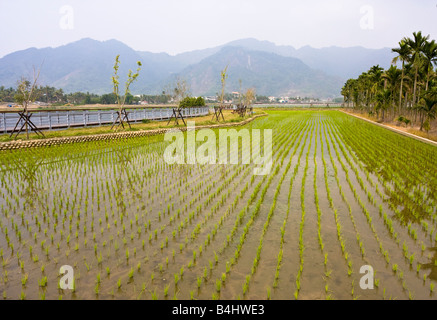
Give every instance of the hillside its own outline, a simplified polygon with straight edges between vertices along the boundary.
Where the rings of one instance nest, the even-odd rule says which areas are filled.
[[[42,64],[39,81],[40,85],[47,85],[62,88],[65,92],[85,91],[101,94],[111,92],[111,77],[116,54],[120,54],[121,63],[119,72],[123,82],[123,75],[127,74],[129,68],[136,69],[136,61],[142,60],[143,66],[143,71],[139,78],[139,82],[132,86],[133,90],[144,90],[151,87],[155,81],[161,75],[161,70],[157,69],[152,61],[145,59],[137,52],[117,40],[110,40],[101,42],[86,38],[79,41],[55,48],[46,48],[40,49],[32,48],[10,54],[0,59],[0,84],[6,87],[15,86],[17,81],[21,76],[32,77],[34,65],[37,69]]]
[[[32,48],[12,53],[0,59],[0,86],[14,87],[21,76],[31,77],[33,68],[42,65],[39,84],[62,88],[65,92],[86,91],[100,94],[112,92],[111,79],[115,55],[120,54],[120,73],[122,82],[129,68],[136,68],[136,61],[140,60],[143,65],[138,81],[132,84],[132,93],[158,94],[178,75],[189,80],[193,95],[215,95],[220,85],[220,71],[229,63],[227,91],[238,91],[240,78],[244,88],[254,86],[258,94],[267,95],[304,95],[318,97],[332,97],[339,96],[340,89],[347,78],[358,75],[362,71],[375,64],[386,66],[390,63],[392,56],[388,48],[375,50],[358,47],[352,48],[328,48],[316,49],[309,47],[304,47],[297,50],[290,46],[278,46],[271,42],[252,39],[244,39],[231,42],[218,47],[184,53],[173,56],[166,53],[154,53],[135,50],[116,40],[100,41],[87,38],[56,48]]]
[[[221,70],[228,64],[228,77],[226,91],[239,90],[239,79],[242,79],[242,88],[255,87],[257,94],[279,96],[277,95],[334,97],[338,95],[338,87],[342,85],[341,79],[329,76],[319,71],[315,71],[296,58],[285,57],[272,53],[247,50],[240,47],[224,47],[220,51],[196,64],[188,67],[179,73],[181,77],[188,80],[194,93],[202,95],[214,95],[220,91],[221,85],[219,74]]]
[[[344,81],[352,77],[356,77],[364,71],[362,70],[367,70],[371,67],[378,64],[384,68],[388,68],[394,56],[390,48],[374,49],[370,49],[358,46],[346,48],[332,46],[318,49],[307,46],[297,49],[291,46],[280,46],[268,41],[261,41],[252,38],[248,38],[230,42],[221,46],[203,50],[198,50],[181,54],[176,56],[181,62],[198,63],[203,59],[216,53],[225,47],[241,47],[248,50],[274,53],[286,57],[293,57],[299,59],[311,68],[321,70],[327,74],[340,77]]]

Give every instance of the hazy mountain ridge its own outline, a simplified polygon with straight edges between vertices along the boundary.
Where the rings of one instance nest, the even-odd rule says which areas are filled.
[[[132,86],[132,93],[158,94],[178,75],[187,80],[191,86],[192,95],[214,95],[220,87],[220,70],[229,64],[228,72],[227,91],[238,91],[240,78],[244,88],[255,87],[258,94],[267,95],[304,95],[318,97],[330,97],[339,96],[341,87],[347,78],[355,76],[375,64],[387,67],[393,56],[388,48],[376,50],[358,47],[348,48],[333,47],[318,49],[304,47],[296,50],[291,46],[278,46],[271,42],[252,39],[237,40],[217,47],[183,53],[173,56],[166,53],[153,53],[145,51],[136,51],[117,40],[98,41],[87,38],[55,48],[30,48],[9,54],[0,59],[0,84],[6,87],[15,86],[20,76],[31,76],[33,65],[37,68],[42,64],[39,84],[60,87],[66,92],[87,91],[101,94],[112,91],[111,78],[115,56],[120,53],[120,79],[123,83],[128,70],[136,68],[136,61],[140,60],[143,66],[138,79]]]
[[[242,89],[250,87],[256,88],[257,93],[265,95],[286,95],[293,96],[300,95],[309,96],[317,94],[326,97],[336,96],[337,88],[342,85],[341,79],[325,75],[323,72],[313,70],[298,59],[261,51],[247,50],[241,47],[223,47],[223,48],[215,54],[204,59],[198,63],[190,66],[178,73],[191,84],[192,91],[204,95],[214,95],[220,91],[221,85],[219,73],[228,64],[228,75],[226,91],[239,91],[239,80],[242,79]]]
[[[278,45],[268,41],[261,41],[251,38],[236,40],[214,48],[184,53],[185,58],[190,59],[191,54],[200,57],[205,58],[207,54],[213,55],[222,48],[227,46],[242,47],[249,50],[275,53],[282,56],[297,58],[312,68],[320,70],[330,75],[339,76],[345,81],[349,78],[357,76],[374,65],[378,64],[385,68],[389,67],[394,56],[390,48],[370,49],[358,46],[345,48],[334,46],[317,49],[307,46],[296,49],[292,46]],[[191,61],[195,61],[192,57]]]

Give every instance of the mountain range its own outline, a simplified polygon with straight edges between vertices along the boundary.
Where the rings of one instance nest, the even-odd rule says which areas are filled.
[[[277,96],[308,96],[322,98],[338,97],[342,86],[348,78],[355,77],[377,64],[385,68],[389,66],[394,55],[389,48],[375,49],[368,49],[361,47],[351,47],[347,48],[331,47],[318,49],[307,46],[297,49],[291,46],[280,46],[268,41],[260,41],[252,38],[233,41],[217,47],[171,55],[164,53],[155,53],[143,51],[136,51],[118,40],[99,41],[87,38],[55,48],[31,48],[11,53],[0,59],[0,86],[15,87],[18,80],[23,76],[32,77],[33,67],[41,69],[39,84],[61,88],[66,92],[82,91],[101,94],[112,92],[111,78],[116,54],[120,56],[120,67],[119,71],[121,84],[125,80],[128,70],[136,68],[136,61],[142,61],[142,69],[137,81],[130,87],[133,94],[159,94],[179,77],[186,80],[190,86],[192,95],[215,95],[221,88],[220,71],[228,66],[227,73],[226,92],[240,91],[240,80],[242,89],[254,87],[258,95]]]

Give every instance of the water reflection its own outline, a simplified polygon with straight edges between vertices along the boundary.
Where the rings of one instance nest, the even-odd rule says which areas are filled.
[[[437,247],[431,247],[433,248],[428,248],[428,250],[432,251],[433,254],[432,258],[428,257],[428,260],[429,262],[421,264],[421,269],[428,270],[429,270],[429,272],[426,277],[432,280],[437,281]]]

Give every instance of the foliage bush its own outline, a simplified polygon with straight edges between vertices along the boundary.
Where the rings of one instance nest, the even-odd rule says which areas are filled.
[[[194,97],[187,97],[180,101],[179,106],[179,107],[183,108],[192,107],[205,106],[205,102],[203,98],[201,97],[196,98]]]
[[[428,133],[430,129],[431,129],[429,120],[427,119],[423,124],[423,129]]]
[[[409,126],[407,125],[411,123],[411,121],[410,120],[402,116],[399,116],[397,119],[397,121],[403,123],[407,126]]]

